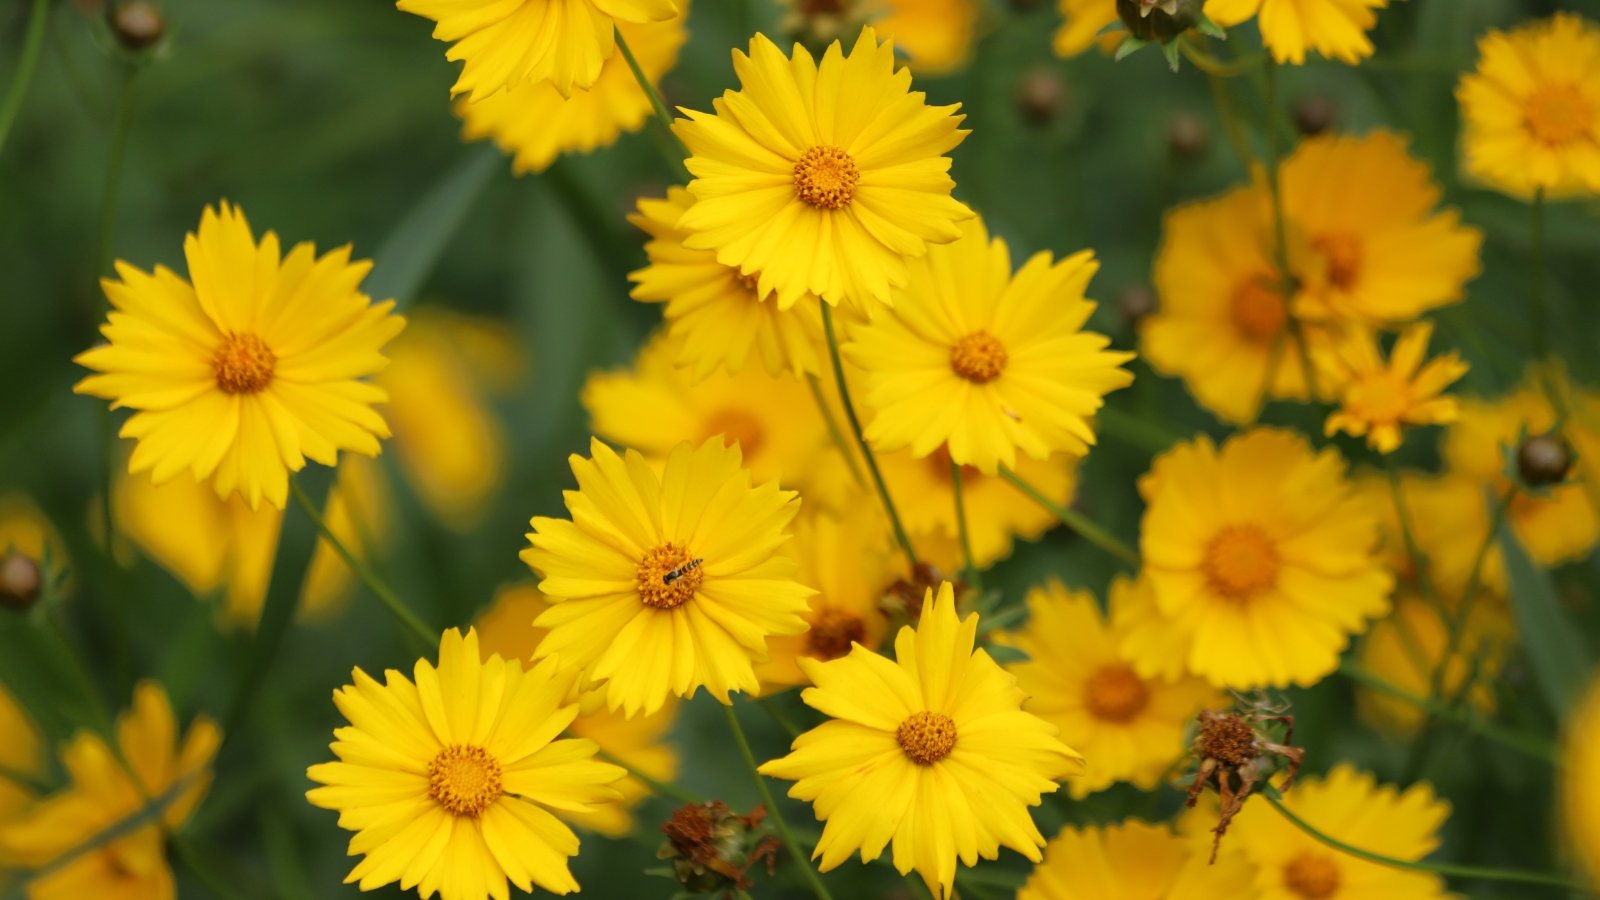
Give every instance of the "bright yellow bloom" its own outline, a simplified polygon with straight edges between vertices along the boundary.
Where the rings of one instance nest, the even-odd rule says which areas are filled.
[[[1119,44],[1125,36],[1121,33],[1102,35],[1103,29],[1119,20],[1115,0],[1057,0],[1057,8],[1064,21],[1054,34],[1052,47],[1057,55],[1065,57],[1075,56],[1098,44],[1103,47]]]
[[[179,745],[177,724],[167,695],[158,684],[146,680],[135,687],[132,710],[119,715],[115,731],[118,748],[113,750],[98,733],[80,731],[61,749],[61,762],[70,780],[69,786],[32,807],[20,818],[0,828],[0,858],[11,858],[30,868],[42,866],[144,809],[149,803],[166,801],[161,813],[29,884],[29,900],[170,900],[176,896],[173,876],[165,857],[165,835],[179,828],[197,808],[211,784],[210,766],[221,742],[221,732],[207,716],[196,717]]]
[[[1046,846],[1043,859],[1017,894],[1017,900],[1225,900],[1257,900],[1254,869],[1243,856],[1225,845],[1215,864],[1209,862],[1209,843],[1176,834],[1165,827],[1129,820],[1116,825],[1067,827]]]
[[[863,403],[875,412],[865,436],[885,452],[909,447],[914,457],[927,457],[944,445],[953,460],[988,475],[1016,465],[1019,454],[1041,460],[1058,451],[1083,456],[1096,439],[1089,422],[1107,393],[1132,383],[1131,373],[1119,367],[1133,355],[1107,350],[1109,339],[1082,329],[1095,307],[1083,294],[1098,265],[1088,250],[1054,263],[1048,251],[1035,254],[1013,275],[1008,248],[1002,238],[991,241],[981,219],[964,224],[962,238],[910,262],[907,287],[895,293],[894,308],[853,329],[845,353],[865,373]]]
[[[1476,557],[1489,532],[1490,513],[1484,499],[1484,487],[1471,478],[1457,475],[1435,476],[1406,471],[1399,477],[1406,510],[1406,522],[1417,548],[1426,561],[1428,576],[1440,598],[1452,606],[1464,596],[1475,565],[1479,570],[1480,584],[1496,597],[1504,597],[1506,590],[1505,560],[1497,544],[1491,544],[1480,566]],[[1398,504],[1387,478],[1372,474],[1357,481],[1360,492],[1368,498],[1369,507],[1379,515],[1382,552],[1387,564],[1402,585],[1416,586],[1417,574],[1402,530]]]
[[[348,853],[364,856],[345,880],[368,891],[394,882],[427,898],[439,893],[443,900],[507,899],[507,880],[525,892],[538,887],[562,895],[580,889],[567,866],[580,840],[550,810],[585,812],[618,796],[608,785],[625,774],[621,768],[594,760],[595,742],[582,739],[557,739],[578,711],[567,699],[573,680],[549,660],[529,670],[495,655],[481,659],[476,632],[443,632],[437,667],[422,659],[414,667],[415,682],[389,669],[382,684],[357,667],[351,684],[334,691],[334,701],[351,726],[336,729],[332,748],[339,761],[310,766],[306,775],[321,786],[306,792],[312,805],[340,812],[339,826],[355,832]]]
[[[1109,622],[1089,592],[1067,589],[1057,580],[1029,591],[1026,599],[1029,615],[1027,627],[999,639],[1024,651],[1030,659],[1006,665],[1027,697],[1023,707],[1058,728],[1061,739],[1084,753],[1087,763],[1083,775],[1068,784],[1072,796],[1079,799],[1124,780],[1143,790],[1155,789],[1164,773],[1187,752],[1185,731],[1201,708],[1221,705],[1217,692],[1198,678],[1141,677],[1120,645],[1131,627],[1129,595],[1142,588],[1120,578],[1111,585]]]
[[[357,289],[371,263],[351,262],[349,245],[317,257],[311,243],[298,244],[282,257],[277,236],[269,230],[258,245],[242,212],[224,201],[219,214],[207,206],[197,234],[188,235],[184,248],[193,285],[161,265],[151,275],[118,260],[119,279],[101,281],[113,309],[101,332],[109,342],[79,354],[74,361],[99,373],[82,379],[73,390],[114,401],[112,406],[136,409],[119,434],[138,440],[129,463],[131,473],[150,472],[155,483],[164,483],[186,471],[197,480],[211,479],[220,498],[239,492],[254,510],[263,498],[281,510],[286,503],[289,473],[303,468],[306,458],[332,466],[340,449],[375,457],[389,428],[371,406],[387,399],[384,391],[359,379],[377,373],[387,362],[380,349],[404,327],[404,319],[392,314],[393,300],[375,304]]]
[[[1391,615],[1373,623],[1360,645],[1358,659],[1362,666],[1417,697],[1431,694],[1431,678],[1443,655],[1449,631],[1436,608],[1411,591],[1397,595]],[[1446,669],[1442,695],[1456,697],[1469,673],[1477,679],[1465,697],[1473,709],[1489,718],[1496,708],[1494,686],[1516,634],[1503,606],[1480,599],[1471,608],[1457,651]],[[1414,735],[1423,723],[1424,713],[1413,703],[1402,701],[1384,692],[1363,687],[1357,690],[1357,708],[1363,718],[1379,727],[1402,736]]]
[[[32,792],[27,783],[13,778],[18,775],[35,780],[43,779],[47,770],[43,739],[34,723],[12,693],[0,683],[0,735],[6,735],[0,743],[0,826],[7,824],[20,812],[24,810],[32,799]],[[6,870],[8,862],[3,847],[0,847],[0,871]]]
[[[1144,566],[1160,616],[1134,625],[1141,645],[1173,634],[1187,642],[1189,670],[1220,687],[1242,690],[1268,686],[1311,685],[1334,670],[1351,634],[1365,630],[1367,620],[1386,613],[1393,580],[1376,555],[1376,520],[1345,477],[1345,464],[1333,448],[1316,453],[1302,437],[1286,430],[1259,428],[1230,439],[1218,450],[1207,436],[1183,443],[1160,456],[1138,487],[1147,504],[1140,536]],[[1147,674],[1160,668],[1137,648],[1131,655]]]
[[[1433,874],[1378,865],[1338,852],[1315,840],[1263,802],[1248,802],[1230,827],[1225,843],[1235,843],[1256,867],[1261,900],[1363,900],[1380,897],[1395,900],[1442,900],[1450,896],[1441,878]],[[1449,803],[1436,798],[1430,786],[1420,782],[1401,792],[1346,764],[1339,764],[1324,778],[1302,778],[1284,797],[1284,806],[1326,835],[1369,851],[1409,861],[1421,860],[1440,844],[1438,832],[1450,813]]]
[[[1303,64],[1308,50],[1313,50],[1325,57],[1354,65],[1373,54],[1374,48],[1367,34],[1377,23],[1376,9],[1387,7],[1389,0],[1207,0],[1204,10],[1219,25],[1230,27],[1257,16],[1264,45],[1278,63]]]
[[[1600,731],[1600,680],[1592,680],[1583,698],[1571,714],[1564,728],[1562,765],[1559,769],[1561,813],[1568,846],[1594,885],[1600,886],[1600,799]]]
[[[1402,444],[1402,427],[1451,423],[1460,413],[1455,398],[1442,396],[1442,392],[1465,374],[1469,367],[1454,351],[1425,361],[1433,324],[1423,321],[1407,328],[1397,339],[1386,362],[1381,358],[1373,335],[1363,330],[1355,329],[1335,346],[1333,358],[1326,365],[1335,384],[1340,384],[1340,408],[1327,417],[1324,433],[1329,436],[1342,431],[1357,437],[1366,436],[1369,447],[1381,453],[1391,453]]]
[[[534,623],[550,630],[535,652],[538,660],[557,655],[564,664],[580,666],[590,682],[605,681],[607,706],[631,716],[658,711],[670,695],[690,697],[702,686],[726,705],[731,691],[758,692],[753,664],[765,658],[768,636],[803,633],[810,589],[793,580],[796,563],[779,552],[799,504],[797,495],[770,482],[753,487],[737,446],[726,448],[718,436],[695,447],[686,441],[674,447],[658,469],[633,449],[623,457],[596,439],[591,442],[591,458],[569,458],[579,488],[564,495],[572,520],[534,517],[522,559],[543,577],[538,587],[554,605]]]
[[[970,59],[982,3],[971,0],[880,0],[885,9],[883,15],[875,21],[876,27],[906,55],[909,65],[920,75],[939,75],[953,72],[963,67]]]
[[[450,61],[465,60],[462,72],[451,90],[452,95],[465,93],[475,103],[504,89],[548,82],[562,97],[594,85],[615,48],[613,27],[620,23],[660,22],[672,18],[679,10],[671,0],[397,0],[396,8],[436,21],[433,37],[452,44],[446,56]]]
[[[896,636],[894,662],[861,646],[833,661],[801,660],[800,665],[815,686],[803,691],[802,700],[831,719],[795,739],[791,754],[760,766],[761,773],[796,782],[788,796],[812,802],[817,819],[826,823],[814,854],[822,871],[834,869],[859,849],[863,861],[875,860],[892,841],[893,864],[902,875],[915,869],[936,897],[949,897],[958,859],[968,867],[996,857],[1002,843],[1038,863],[1045,841],[1027,812],[1064,777],[1082,770],[1083,758],[1054,737],[1054,727],[1021,708],[1025,693],[982,649],[974,649],[978,615],[958,619],[952,587],[947,581],[925,599],[917,627],[904,626]]]
[[[957,223],[973,213],[951,197],[948,153],[965,137],[955,106],[928,107],[921,92],[912,92],[910,72],[895,69],[894,48],[866,27],[847,57],[835,41],[818,64],[802,46],[795,45],[792,61],[761,33],[752,38],[749,56],[735,50],[732,61],[742,87],[714,101],[715,115],[689,111],[673,127],[692,153],[686,164],[695,177],[687,187],[697,201],[677,223],[687,233],[686,247],[715,250],[718,260],[756,279],[759,296],[775,293],[780,308],[788,309],[810,291],[834,305],[846,300],[860,310],[890,303],[890,289],[906,283],[905,260],[923,255],[929,244],[947,243],[961,236]]]
[[[1531,22],[1509,32],[1492,30],[1478,41],[1480,59],[1474,72],[1463,77],[1455,93],[1462,107],[1465,174],[1488,186],[1517,197],[1530,198],[1537,190],[1553,197],[1600,194],[1600,27],[1571,12],[1557,12],[1552,18]]]
[[[513,156],[513,169],[519,174],[544,172],[562,153],[585,153],[613,144],[621,134],[636,132],[652,114],[652,104],[620,53],[613,53],[603,64],[592,86],[565,96],[550,82],[525,81],[478,100],[458,99],[454,111],[464,121],[463,140],[491,138],[502,151]],[[676,64],[680,49],[687,38],[685,1],[674,18],[639,24],[618,21],[617,26],[650,83],[654,85]]]

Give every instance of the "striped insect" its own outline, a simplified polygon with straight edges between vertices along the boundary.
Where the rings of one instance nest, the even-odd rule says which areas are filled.
[[[663,584],[670,585],[686,575],[694,571],[700,567],[703,562],[703,558],[694,558],[680,566],[666,573],[663,577]]]

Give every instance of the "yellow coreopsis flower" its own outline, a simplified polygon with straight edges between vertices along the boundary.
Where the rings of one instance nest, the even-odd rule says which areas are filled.
[[[82,379],[73,389],[139,411],[125,422],[120,434],[138,440],[128,465],[133,473],[149,472],[157,484],[187,472],[198,480],[211,480],[219,498],[238,492],[254,510],[263,498],[281,510],[286,503],[289,472],[302,469],[307,458],[331,467],[341,449],[375,457],[389,428],[371,406],[387,399],[384,390],[359,380],[384,368],[383,346],[404,328],[404,318],[391,314],[393,300],[375,304],[357,289],[371,263],[351,261],[348,245],[318,257],[311,243],[300,243],[282,256],[277,236],[269,230],[258,245],[242,212],[224,201],[218,212],[206,207],[198,231],[187,236],[184,247],[192,284],[160,265],[150,274],[118,260],[118,279],[101,281],[113,308],[101,332],[109,342],[79,354],[74,361],[99,373]]]
[[[464,60],[463,70],[451,90],[452,95],[465,93],[474,102],[518,85],[548,83],[563,97],[594,85],[615,48],[613,28],[619,23],[659,22],[672,18],[679,10],[672,0],[397,0],[396,8],[435,21],[433,37],[452,44],[446,55],[451,61]]]
[[[1591,679],[1588,689],[1564,726],[1562,760],[1560,770],[1560,798],[1562,821],[1570,851],[1581,865],[1591,884],[1600,885],[1600,799],[1600,680]]]
[[[1095,307],[1083,294],[1098,265],[1087,250],[1057,262],[1046,251],[1034,255],[1013,275],[1008,247],[1001,238],[991,241],[981,219],[965,223],[961,240],[934,248],[908,265],[908,283],[896,293],[893,309],[853,329],[845,352],[864,374],[864,403],[874,414],[864,433],[875,446],[887,452],[907,447],[919,459],[945,446],[953,461],[992,475],[1001,467],[1013,468],[1020,455],[1042,460],[1057,451],[1083,456],[1096,439],[1089,423],[1107,393],[1132,383],[1132,374],[1121,367],[1133,354],[1107,350],[1109,339],[1081,329]]]
[[[1357,658],[1362,666],[1391,684],[1418,697],[1431,695],[1433,674],[1440,664],[1448,638],[1448,626],[1435,606],[1410,591],[1396,596],[1392,615],[1374,622],[1361,643]],[[1503,606],[1480,599],[1472,606],[1455,654],[1446,667],[1441,687],[1443,697],[1457,697],[1469,675],[1476,679],[1464,699],[1475,711],[1491,717],[1496,707],[1494,685],[1516,634]],[[1357,709],[1365,720],[1404,737],[1417,733],[1426,714],[1415,705],[1378,690],[1362,687],[1357,691]]]
[[[1179,445],[1158,457],[1138,487],[1147,504],[1141,532],[1142,559],[1159,614],[1135,623],[1127,646],[1141,673],[1159,672],[1165,668],[1147,649],[1174,638],[1187,645],[1188,669],[1220,687],[1244,690],[1268,686],[1311,685],[1334,670],[1351,635],[1365,630],[1367,620],[1386,613],[1393,580],[1376,553],[1376,519],[1345,478],[1345,464],[1334,449],[1315,452],[1303,438],[1286,430],[1259,428],[1230,439],[1218,450],[1207,436]]]
[[[753,664],[765,657],[768,636],[803,633],[810,590],[794,580],[795,562],[779,552],[798,507],[797,495],[770,482],[753,487],[738,446],[726,447],[718,435],[697,446],[684,442],[672,449],[658,470],[634,449],[621,456],[595,438],[590,458],[570,457],[579,490],[564,494],[571,520],[534,517],[522,559],[543,578],[538,587],[554,605],[534,622],[550,631],[535,650],[538,660],[558,655],[564,664],[580,666],[589,682],[605,682],[607,707],[630,716],[658,711],[670,695],[690,697],[702,686],[725,705],[732,691],[758,692]]]
[[[875,26],[905,54],[909,64],[918,74],[935,75],[951,73],[963,67],[970,59],[982,3],[975,0],[881,0],[884,11],[874,22]]]
[[[952,587],[947,581],[925,600],[917,627],[904,626],[896,637],[894,662],[860,646],[830,663],[805,659],[799,663],[815,686],[804,691],[801,698],[831,719],[795,739],[791,754],[760,766],[761,773],[796,782],[788,796],[812,802],[817,818],[825,823],[816,851],[822,871],[832,870],[859,850],[864,861],[875,860],[892,841],[893,864],[903,875],[915,870],[937,897],[950,897],[957,861],[969,866],[996,857],[1002,843],[1038,863],[1044,840],[1027,812],[1064,777],[1081,769],[1083,757],[1054,737],[1054,727],[1022,709],[1023,691],[982,649],[974,649],[978,615],[958,619]]]
[[[1104,29],[1118,20],[1116,0],[1057,0],[1057,8],[1064,21],[1054,34],[1052,46],[1057,55],[1065,57],[1075,56],[1098,44],[1103,47],[1116,46],[1126,36],[1122,34],[1104,35]]]
[[[306,775],[321,786],[306,792],[312,805],[340,812],[339,826],[356,832],[349,845],[350,855],[364,855],[346,879],[367,891],[394,882],[427,898],[437,893],[445,900],[478,900],[508,897],[507,880],[525,892],[537,886],[558,895],[579,890],[567,862],[579,849],[579,839],[550,810],[588,811],[619,796],[609,785],[625,774],[621,768],[593,759],[597,745],[585,739],[557,739],[578,712],[568,699],[573,677],[559,673],[553,659],[527,670],[496,655],[481,658],[476,633],[449,630],[442,634],[437,667],[426,660],[416,662],[413,681],[397,670],[387,670],[384,684],[355,668],[352,683],[334,691],[334,702],[351,725],[336,729],[332,748],[339,761],[310,766]]]
[[[199,805],[211,783],[210,765],[221,743],[221,732],[208,717],[197,716],[179,743],[177,722],[165,691],[154,682],[144,681],[135,687],[132,709],[118,716],[115,732],[118,747],[114,749],[97,733],[80,731],[61,750],[60,758],[70,780],[69,786],[28,809],[15,821],[0,824],[0,859],[12,859],[29,868],[41,867],[135,815],[153,801],[164,802],[160,812],[29,883],[29,900],[79,900],[90,897],[112,900],[172,900],[176,895],[173,876],[165,855],[165,835],[181,827]]]
[[[1161,826],[1130,820],[1115,825],[1067,827],[1045,846],[1043,862],[1036,866],[1017,896],[1017,900],[1225,900],[1256,900],[1259,895],[1255,887],[1255,869],[1241,854],[1228,848],[1211,864],[1209,842],[1201,842]]]
[[[1469,366],[1453,351],[1429,360],[1425,358],[1433,324],[1420,322],[1406,329],[1397,339],[1386,362],[1380,357],[1374,335],[1357,328],[1334,346],[1332,358],[1325,364],[1339,390],[1340,407],[1327,418],[1324,431],[1329,436],[1342,431],[1357,437],[1366,436],[1369,447],[1381,453],[1390,453],[1400,447],[1403,427],[1453,423],[1459,412],[1455,398],[1442,396],[1442,392],[1465,374]]]
[[[1529,23],[1509,32],[1492,30],[1478,41],[1479,59],[1476,70],[1462,78],[1456,93],[1462,108],[1465,174],[1490,187],[1524,199],[1540,192],[1553,197],[1600,194],[1600,27],[1571,12],[1557,12],[1552,18]]]
[[[1385,8],[1390,0],[1206,0],[1204,12],[1218,24],[1227,27],[1239,24],[1253,17],[1257,17],[1264,45],[1278,63],[1303,64],[1308,50],[1313,50],[1325,57],[1353,65],[1372,55],[1374,48],[1367,34],[1377,23],[1376,9]]]
[[[1130,627],[1130,594],[1147,588],[1119,578],[1110,589],[1110,619],[1102,615],[1093,596],[1084,590],[1070,591],[1057,581],[1029,591],[1026,600],[1029,616],[1027,627],[1000,638],[1025,652],[1030,659],[1006,665],[1027,697],[1023,707],[1058,728],[1061,739],[1082,752],[1088,762],[1082,776],[1068,783],[1072,796],[1079,799],[1124,780],[1145,791],[1157,787],[1162,776],[1186,753],[1185,731],[1201,708],[1220,705],[1218,693],[1202,680],[1186,675],[1174,679],[1140,676],[1121,644]]]
[[[1504,558],[1497,544],[1491,542],[1481,562],[1477,558],[1489,532],[1490,512],[1484,501],[1484,487],[1472,478],[1456,475],[1434,476],[1416,472],[1401,472],[1399,479],[1411,538],[1426,563],[1427,575],[1441,599],[1452,605],[1464,595],[1476,566],[1480,584],[1492,594],[1503,598],[1506,588]],[[1360,489],[1379,516],[1382,554],[1401,584],[1416,587],[1418,575],[1401,525],[1399,504],[1387,478],[1371,474],[1357,481]]]
[[[866,27],[847,57],[835,41],[819,63],[799,44],[788,58],[764,34],[753,37],[748,56],[735,50],[732,61],[742,87],[714,101],[715,115],[689,111],[673,127],[692,153],[686,164],[695,178],[687,187],[697,201],[679,220],[689,248],[714,250],[719,261],[755,278],[759,296],[771,295],[786,310],[809,292],[833,304],[847,301],[862,310],[891,302],[890,289],[906,283],[905,260],[925,254],[928,245],[949,242],[961,236],[957,223],[973,214],[953,198],[947,153],[965,138],[955,106],[928,107],[921,92],[912,92],[910,72],[895,69],[894,47]]]
[[[1363,900],[1380,897],[1396,900],[1441,900],[1450,896],[1439,875],[1379,865],[1333,850],[1313,838],[1260,801],[1246,803],[1228,830],[1227,842],[1235,844],[1256,868],[1260,900]],[[1437,833],[1449,814],[1449,803],[1437,798],[1429,785],[1420,782],[1401,792],[1346,764],[1339,764],[1324,778],[1303,778],[1284,796],[1283,805],[1322,833],[1349,844],[1390,857],[1411,861],[1423,859],[1441,843]]]
[[[32,801],[33,792],[29,782],[42,779],[46,772],[46,763],[43,738],[30,717],[10,691],[0,683],[0,735],[7,736],[0,743],[0,826],[7,824]],[[0,845],[0,872],[8,867],[4,848]]]

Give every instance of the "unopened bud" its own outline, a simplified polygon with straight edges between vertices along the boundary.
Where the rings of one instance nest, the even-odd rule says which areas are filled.
[[[1319,93],[1302,98],[1294,105],[1293,116],[1296,128],[1301,135],[1308,137],[1319,135],[1335,127],[1338,119],[1338,107],[1330,97]]]
[[[1205,122],[1200,116],[1188,111],[1180,111],[1173,114],[1167,124],[1166,136],[1170,153],[1176,160],[1185,161],[1197,159],[1206,153],[1210,145],[1210,137],[1209,130]]]
[[[1154,292],[1148,285],[1136,284],[1122,289],[1117,296],[1117,304],[1128,325],[1136,325],[1146,317],[1156,311],[1158,303]]]
[[[1031,124],[1039,126],[1047,125],[1058,116],[1066,96],[1065,85],[1058,73],[1049,65],[1040,65],[1030,69],[1019,79],[1016,92],[1016,101],[1018,109],[1024,119]]]
[[[15,611],[26,611],[39,597],[42,580],[42,574],[39,564],[29,556],[13,548],[0,557],[0,606]]]
[[[1532,487],[1545,487],[1561,483],[1567,478],[1574,460],[1571,448],[1565,439],[1555,432],[1527,437],[1518,450],[1517,457],[1518,472],[1525,483]]]
[[[111,13],[110,18],[112,29],[120,43],[127,49],[135,51],[147,49],[160,41],[165,32],[164,16],[156,4],[147,0],[129,0],[117,5]]]
[[[1204,0],[1117,0],[1116,6],[1119,17],[1130,34],[1139,40],[1166,42],[1174,39],[1200,22]]]

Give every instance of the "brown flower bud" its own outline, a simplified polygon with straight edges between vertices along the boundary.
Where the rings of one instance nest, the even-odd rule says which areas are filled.
[[[0,606],[15,611],[24,611],[31,607],[39,596],[42,582],[42,574],[38,561],[12,547],[0,559]]]
[[[1135,284],[1124,288],[1117,294],[1117,305],[1128,324],[1136,326],[1143,319],[1157,310],[1158,303],[1155,293],[1147,284]]]
[[[1313,94],[1299,99],[1293,110],[1293,117],[1296,128],[1301,135],[1308,137],[1319,135],[1335,127],[1338,121],[1338,106],[1329,96],[1321,94]]]
[[[159,7],[149,0],[130,0],[117,5],[110,14],[112,30],[121,44],[130,51],[146,50],[160,41],[165,32],[164,17]]]
[[[1208,151],[1210,144],[1209,128],[1201,117],[1189,111],[1178,111],[1172,115],[1167,124],[1166,135],[1169,150],[1173,158],[1182,161],[1189,161],[1201,157]]]
[[[1530,487],[1544,487],[1559,484],[1567,478],[1574,460],[1570,445],[1560,434],[1552,432],[1547,434],[1528,436],[1522,443],[1517,452],[1517,467],[1522,480]]]
[[[1053,122],[1060,112],[1066,97],[1066,88],[1059,74],[1050,65],[1038,65],[1026,71],[1018,81],[1015,95],[1017,107],[1023,118],[1032,125],[1043,126]]]

